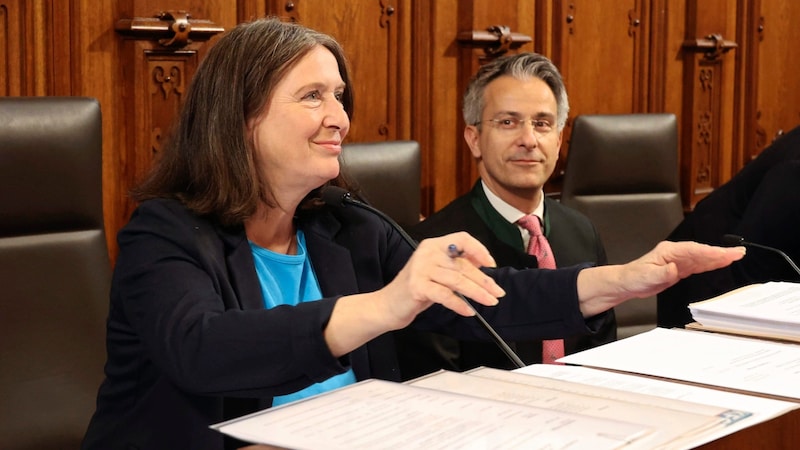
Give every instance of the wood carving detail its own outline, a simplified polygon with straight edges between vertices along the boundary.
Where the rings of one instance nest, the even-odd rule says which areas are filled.
[[[161,151],[163,131],[168,128],[170,123],[178,109],[185,89],[186,78],[185,73],[186,69],[184,60],[165,59],[157,54],[151,53],[152,58],[147,62],[151,80],[149,92],[150,96],[146,108],[150,111],[148,124],[152,161],[156,160]]]
[[[629,22],[628,31],[628,36],[633,37],[631,38],[636,38],[637,31],[641,23],[640,11],[635,10],[629,10],[628,15]]]
[[[153,17],[146,18],[120,19],[116,25],[116,31],[122,35],[130,38],[144,40],[156,40],[163,48],[178,49],[191,44],[193,40],[207,40],[215,35],[223,32],[224,28],[215,24],[211,21],[191,19],[191,14],[184,10],[160,12]]]
[[[152,157],[154,161],[161,152],[162,148],[162,139],[163,135],[161,127],[154,127],[151,132],[151,149]]]
[[[380,2],[380,7],[381,13],[380,17],[379,22],[381,28],[385,28],[389,26],[391,17],[395,14],[396,10],[394,6],[385,4],[386,3],[382,0]]]
[[[715,61],[721,58],[721,56],[739,45],[735,42],[726,40],[719,34],[710,34],[703,38],[685,41],[683,44],[683,48],[695,52],[702,52],[705,58],[710,61]]]
[[[574,26],[575,14],[576,8],[574,3],[570,3],[567,7],[567,12],[565,20],[567,24],[567,30],[570,35],[574,34]]]
[[[711,169],[710,158],[712,140],[713,126],[713,118],[711,112],[707,110],[700,113],[696,123],[698,128],[697,135],[698,153],[700,157],[696,178],[697,183],[702,185],[707,184],[710,180],[710,173]]]
[[[284,9],[287,14],[286,18],[287,17],[290,21],[295,23],[300,21],[298,8],[297,7],[296,1],[290,0],[285,2]]]
[[[167,71],[164,66],[159,63],[155,63],[151,62],[151,71],[154,84],[151,93],[155,93],[160,88],[166,101],[171,93],[175,92],[177,96],[183,94],[184,86],[181,67],[176,64],[172,64]]]
[[[701,87],[703,91],[708,91],[713,89],[713,70],[709,69],[700,70],[699,76],[699,80]]]
[[[191,22],[189,22],[190,14],[187,12],[182,10],[180,11],[173,11],[161,12],[158,16],[159,20],[172,21],[169,27],[170,30],[174,33],[172,37],[159,39],[158,43],[165,47],[182,47],[188,45],[192,41],[188,38],[192,28]]]
[[[701,60],[698,72],[698,81],[700,89],[696,91],[696,138],[695,143],[696,166],[695,179],[696,187],[694,191],[698,193],[711,191],[714,187],[714,178],[712,172],[712,167],[719,162],[714,160],[716,151],[719,129],[715,122],[720,109],[718,94],[715,89],[715,83],[721,75],[720,62],[709,62]]]
[[[490,27],[485,31],[467,31],[459,33],[458,40],[460,43],[482,48],[487,57],[493,58],[504,54],[510,50],[514,50],[527,43],[532,42],[532,38],[526,35],[510,31],[510,27],[503,25],[495,25]]]

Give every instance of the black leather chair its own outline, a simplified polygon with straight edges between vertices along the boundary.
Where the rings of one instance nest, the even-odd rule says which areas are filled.
[[[343,172],[358,185],[361,195],[369,204],[385,213],[405,229],[420,221],[421,175],[420,162],[421,158],[419,144],[415,141],[387,141],[367,143],[351,143],[344,146],[342,154]]]
[[[97,389],[102,379],[105,356],[105,328],[110,280],[110,267],[103,227],[101,176],[101,115],[98,101],[89,98],[65,97],[6,98],[0,98],[0,265],[0,414],[0,447],[4,449],[78,449],[94,408]]]
[[[591,219],[600,233],[611,264],[627,262],[644,254],[667,236],[684,217],[679,187],[677,119],[674,114],[627,114],[623,115],[582,115],[575,118],[566,162],[561,201],[566,205],[581,211]],[[616,308],[619,339],[654,328],[657,322],[656,298],[629,301]]]

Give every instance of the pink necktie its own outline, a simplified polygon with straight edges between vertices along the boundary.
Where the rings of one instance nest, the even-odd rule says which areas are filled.
[[[527,253],[536,257],[538,261],[538,267],[542,269],[555,269],[556,267],[554,256],[546,237],[543,235],[541,225],[538,217],[534,215],[527,215],[518,220],[519,225],[528,231],[530,235],[530,239],[527,249]],[[544,364],[559,364],[554,361],[564,356],[564,341],[561,339],[543,341],[542,356]]]

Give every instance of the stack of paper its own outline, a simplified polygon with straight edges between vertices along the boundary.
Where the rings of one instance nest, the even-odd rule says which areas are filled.
[[[687,328],[693,328],[755,336],[800,341],[800,284],[787,282],[770,282],[763,284],[750,285],[708,300],[690,304],[689,308],[693,318],[699,325],[692,324]]]
[[[246,441],[293,449],[341,448],[406,449],[688,449],[796,408],[796,404],[719,391],[705,395],[702,388],[636,377],[603,373],[587,376],[586,368],[536,365],[513,372],[484,368],[465,373],[441,371],[405,384],[368,380],[313,397],[212,426],[219,431]]]

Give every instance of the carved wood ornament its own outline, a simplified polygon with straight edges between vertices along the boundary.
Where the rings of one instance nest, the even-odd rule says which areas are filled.
[[[699,38],[694,40],[688,40],[683,43],[683,47],[684,49],[696,52],[702,52],[705,58],[712,61],[718,59],[724,54],[738,46],[736,42],[725,40],[721,34],[710,34],[703,38]]]
[[[683,46],[692,65],[687,70],[694,87],[687,99],[691,108],[691,114],[684,119],[690,121],[691,139],[686,138],[687,147],[682,150],[690,158],[690,169],[687,173],[689,186],[684,186],[685,204],[691,208],[706,195],[720,185],[720,176],[711,168],[719,166],[720,155],[722,100],[721,96],[722,74],[723,69],[722,56],[729,51],[737,47],[736,43],[725,39],[719,34],[710,34],[703,38],[684,41]]]
[[[155,40],[162,46],[166,48],[180,48],[192,43],[192,39],[204,41],[224,31],[224,28],[215,24],[211,21],[192,19],[190,12],[180,10],[178,11],[161,11],[153,17],[140,17],[129,19],[120,19],[116,25],[116,31],[125,37],[142,40]]]
[[[532,37],[519,33],[511,32],[510,27],[503,25],[495,25],[483,30],[475,30],[460,32],[457,39],[460,43],[483,49],[487,58],[494,58],[502,55],[506,53],[510,50],[514,50],[527,43],[532,42]]]

